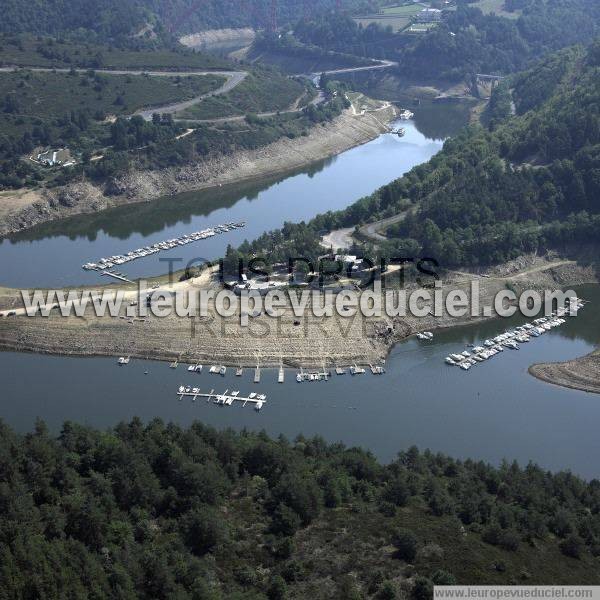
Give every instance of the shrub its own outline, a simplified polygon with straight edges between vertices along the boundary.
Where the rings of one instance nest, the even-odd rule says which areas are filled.
[[[567,556],[580,559],[584,548],[584,543],[582,539],[578,536],[574,535],[570,535],[561,542],[559,546],[562,553]]]
[[[403,529],[398,529],[393,533],[392,544],[397,548],[397,556],[401,559],[409,562],[414,560],[417,550],[417,538],[411,531]]]

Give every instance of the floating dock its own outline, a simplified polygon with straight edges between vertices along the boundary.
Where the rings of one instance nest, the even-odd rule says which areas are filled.
[[[278,374],[278,383],[284,383],[284,378],[285,376],[283,366],[280,366]]]
[[[502,333],[490,339],[483,341],[481,345],[470,344],[471,349],[449,355],[444,359],[446,364],[453,366],[457,366],[466,372],[474,366],[491,358],[507,349],[514,350],[519,350],[519,344],[530,342],[549,331],[566,323],[565,317],[570,315],[572,306],[577,310],[581,309],[585,302],[577,297],[570,299],[569,308],[560,308],[547,317],[541,317]]]
[[[106,258],[101,258],[95,263],[86,263],[81,267],[85,270],[91,270],[100,271],[102,275],[109,275],[128,282],[129,280],[117,274],[110,273],[107,269],[167,250],[201,240],[239,228],[245,227],[245,222],[229,222],[224,224],[219,225],[171,239],[156,243],[145,247],[130,251],[123,255],[116,255]]]
[[[103,276],[108,276],[127,283],[132,283],[134,282],[128,279],[124,276],[118,273],[114,273],[109,271],[104,270],[99,273]]]
[[[209,393],[201,392],[200,388],[187,386],[179,386],[177,395],[181,401],[185,397],[191,397],[192,401],[196,401],[197,398],[205,398],[207,402],[211,402],[224,406],[230,406],[235,402],[241,402],[244,407],[247,403],[254,404],[255,410],[260,411],[266,402],[266,395],[263,394],[251,393],[247,396],[240,396],[240,391],[231,391],[227,390],[221,394],[215,393],[213,388]]]
[[[261,375],[260,368],[257,364],[254,375],[254,383],[259,383]]]

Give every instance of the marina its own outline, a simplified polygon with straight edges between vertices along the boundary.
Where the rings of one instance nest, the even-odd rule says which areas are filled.
[[[427,160],[441,148],[448,122],[446,118],[423,135],[413,121],[397,121],[406,131],[404,138],[388,133],[336,156],[286,174],[210,189],[183,193],[144,203],[114,207],[96,214],[82,215],[42,225],[0,241],[0,263],[4,265],[3,285],[21,288],[36,286],[47,288],[97,283],[99,271],[81,269],[83,262],[95,262],[98,257],[125,256],[134,249],[143,250],[170,240],[176,240],[211,228],[217,223],[246,223],[245,227],[232,229],[226,234],[208,237],[200,243],[179,244],[168,252],[149,254],[126,262],[127,279],[164,275],[168,268],[167,260],[177,260],[173,268],[182,268],[189,262],[209,261],[224,256],[228,243],[235,247],[289,222],[307,221],[323,211],[323,198],[327,198],[329,210],[339,210]],[[123,271],[124,263],[104,271]],[[448,107],[437,107],[448,118]]]
[[[251,393],[247,396],[240,396],[240,391],[232,391],[226,390],[221,394],[214,393],[214,389],[207,393],[201,392],[200,388],[180,385],[178,389],[177,394],[181,400],[185,397],[191,397],[193,403],[198,398],[205,398],[207,403],[212,401],[216,405],[230,406],[235,402],[241,402],[243,407],[248,403],[253,404],[256,411],[260,411],[266,402],[266,395],[263,394]]]
[[[130,280],[125,277],[124,274],[108,270],[120,265],[178,247],[209,238],[235,229],[239,229],[245,227],[246,223],[242,221],[237,223],[231,222],[183,235],[179,237],[155,243],[145,247],[130,251],[122,255],[114,255],[107,258],[100,258],[97,263],[89,262],[82,265],[83,269],[89,271],[99,271],[101,275],[111,276],[122,281],[129,282]]]
[[[498,360],[488,360],[466,373],[443,363],[446,356],[484,346],[483,342],[534,319],[517,316],[434,331],[434,341],[425,343],[413,336],[397,344],[385,360],[385,376],[377,378],[377,393],[373,393],[374,374],[349,376],[349,368],[339,363],[329,365],[334,376],[319,385],[298,384],[294,379],[299,369],[289,370],[284,384],[278,384],[278,366],[261,368],[261,384],[253,387],[254,365],[237,377],[235,360],[224,376],[211,380],[206,362],[201,374],[187,372],[188,365],[196,363],[193,356],[185,358],[185,368],[169,369],[168,363],[132,358],[129,365],[117,368],[116,357],[74,357],[5,352],[0,363],[0,374],[5,382],[7,397],[19,397],[19,402],[2,404],[2,419],[20,432],[29,432],[36,417],[43,418],[51,432],[59,434],[66,419],[103,429],[138,416],[147,425],[157,418],[185,427],[197,420],[219,429],[264,431],[275,437],[282,434],[291,440],[301,433],[308,437],[318,435],[328,441],[369,448],[382,461],[395,460],[398,451],[416,445],[465,459],[477,452],[482,460],[498,464],[505,459],[526,465],[530,459],[552,470],[568,469],[588,477],[600,477],[597,459],[600,448],[597,424],[600,420],[600,406],[597,395],[550,385],[531,376],[527,369],[533,363],[565,361],[590,353],[600,342],[600,313],[592,309],[600,300],[600,285],[574,287],[576,294],[591,304],[560,327],[555,327],[514,351],[506,348]],[[259,413],[248,403],[245,410],[217,410],[203,399],[178,401],[175,394],[181,384],[220,394],[227,388],[248,397],[250,389],[267,395],[268,402]],[[337,375],[337,368],[345,368],[346,376]]]
[[[296,376],[296,381],[299,383],[308,381],[312,382],[321,381],[328,381],[332,374],[324,364],[322,369],[311,369],[307,370],[301,367]],[[209,374],[219,375],[225,378],[228,368],[224,365],[211,365],[208,370]],[[385,367],[379,365],[368,364],[369,369],[373,375],[382,375],[386,373]],[[199,363],[192,363],[187,366],[188,373],[201,374],[203,370],[203,365]],[[282,363],[277,370],[277,383],[281,384],[285,384],[285,370]],[[367,369],[355,364],[348,369],[352,375],[358,375],[366,373]],[[257,365],[253,373],[253,383],[261,383],[261,368]],[[118,358],[117,363],[120,366],[129,364],[130,360],[130,356]],[[347,373],[347,369],[337,366],[334,368],[336,375],[343,375]],[[235,377],[242,377],[244,372],[243,366],[235,369]],[[179,359],[169,363],[169,368],[176,369],[179,363]]]
[[[570,316],[572,309],[576,314],[586,303],[579,297],[570,298],[569,308],[559,308],[548,317],[541,317],[502,333],[490,339],[485,339],[481,345],[471,345],[471,351],[465,350],[460,353],[449,354],[444,360],[447,365],[459,367],[462,371],[467,371],[478,364],[487,360],[501,353],[506,349],[520,350],[519,344],[527,343],[539,337],[552,329],[559,327],[567,322],[565,318]],[[426,334],[417,334],[418,339],[430,339],[421,337]]]

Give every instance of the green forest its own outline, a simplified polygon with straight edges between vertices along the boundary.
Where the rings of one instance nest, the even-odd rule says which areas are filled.
[[[268,40],[260,37],[255,43],[259,49],[267,49],[285,54],[314,56],[319,48],[323,52],[334,52],[343,57],[390,59],[398,62],[396,73],[402,77],[410,77],[417,81],[457,81],[470,78],[474,73],[508,74],[523,70],[546,54],[574,44],[591,42],[600,32],[600,5],[594,0],[532,0],[522,3],[504,5],[511,10],[519,10],[515,19],[485,13],[468,2],[459,2],[454,10],[444,10],[441,23],[424,35],[411,35],[403,31],[394,33],[391,28],[372,23],[365,27],[354,20],[351,12],[329,12],[302,19],[287,30],[287,34]]]
[[[245,243],[238,250],[244,254],[260,253],[277,261],[298,255],[314,258],[323,252],[318,245],[322,231],[363,224],[405,212],[406,218],[385,231],[388,239],[373,249],[364,244],[355,251],[368,249],[371,256],[425,256],[437,258],[443,266],[484,265],[506,261],[523,253],[597,242],[600,238],[600,41],[586,49],[571,48],[550,56],[530,70],[514,76],[511,82],[496,87],[483,120],[488,126],[473,125],[446,141],[442,150],[427,163],[417,166],[405,175],[341,211],[321,214],[308,223],[286,224],[283,229],[265,234],[251,243]],[[510,85],[517,115],[511,115]]]
[[[125,39],[142,30],[147,23],[153,25],[154,32],[164,36],[168,31],[178,34],[207,29],[251,26],[263,29],[271,23],[271,0],[172,0],[168,2],[157,0],[73,0],[69,2],[62,0],[3,0],[0,32],[17,33],[50,34],[54,35],[67,33],[82,36],[84,30],[92,31],[101,39]],[[293,23],[304,15],[303,3],[292,0],[279,0],[276,19],[278,24]],[[370,12],[376,9],[379,4],[378,0],[344,0],[345,10]],[[335,0],[316,0],[310,4],[310,11],[316,13],[333,9],[336,5]]]
[[[65,422],[58,436],[51,435],[42,421],[29,434],[19,435],[0,422],[0,598],[38,598],[125,599],[144,598],[281,600],[285,598],[358,599],[430,598],[433,583],[513,583],[599,584],[597,558],[600,554],[600,485],[597,480],[586,482],[568,472],[552,474],[531,463],[525,467],[506,462],[497,467],[471,460],[459,460],[413,447],[400,451],[396,459],[384,466],[365,450],[327,443],[321,438],[272,439],[263,433],[217,431],[198,422],[185,429],[156,419],[145,425],[138,418],[105,431]]]

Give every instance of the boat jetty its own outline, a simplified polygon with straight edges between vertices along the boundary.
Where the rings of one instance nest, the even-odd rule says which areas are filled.
[[[253,404],[256,411],[260,411],[266,402],[266,395],[253,392],[246,396],[240,396],[240,391],[231,391],[227,390],[221,394],[215,393],[213,389],[206,393],[201,392],[200,388],[180,385],[177,391],[180,401],[185,397],[191,397],[193,402],[198,398],[205,398],[207,402],[212,402],[219,405],[226,406],[230,406],[235,402],[241,402],[243,407],[248,403]]]
[[[83,270],[93,270],[103,272],[102,274],[115,275],[112,273],[108,273],[107,270],[120,265],[164,251],[180,246],[182,246],[227,232],[234,229],[243,228],[246,222],[230,222],[189,234],[185,234],[179,237],[157,243],[131,251],[123,255],[116,255],[106,258],[102,258],[95,262],[89,262],[82,265]]]
[[[474,346],[468,350],[451,354],[445,358],[445,363],[451,366],[457,366],[466,372],[472,367],[491,358],[507,349],[514,350],[519,350],[519,344],[526,343],[544,334],[549,331],[566,323],[565,316],[569,316],[572,309],[579,310],[584,306],[584,301],[578,298],[571,298],[569,308],[560,308],[549,316],[540,318],[500,334],[492,339],[487,339],[480,344]]]

